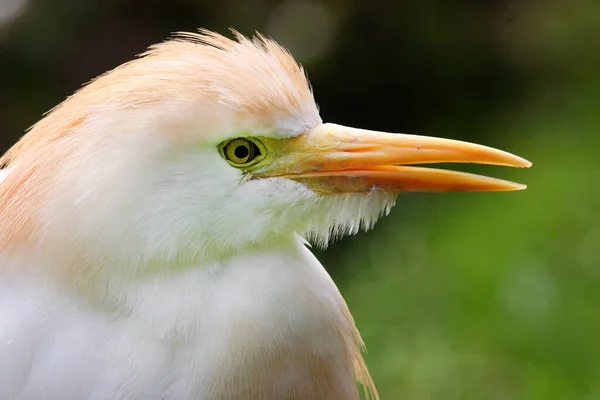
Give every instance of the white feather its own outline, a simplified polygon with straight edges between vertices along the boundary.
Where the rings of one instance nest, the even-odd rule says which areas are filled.
[[[4,181],[11,171],[10,169],[0,169],[0,184]]]
[[[229,392],[236,384],[227,380],[232,376],[257,382],[256,365],[266,365],[263,358],[270,355],[260,349],[303,349],[309,357],[331,359],[338,368],[337,385],[352,385],[346,388],[349,397],[354,389],[353,371],[344,368],[345,350],[336,330],[327,328],[332,322],[342,327],[352,323],[344,317],[345,305],[334,284],[320,264],[298,239],[290,239],[271,251],[256,250],[247,252],[224,262],[153,276],[114,288],[111,299],[116,305],[109,314],[66,295],[59,287],[14,280],[0,287],[0,399],[181,399],[220,399],[239,398]],[[285,398],[286,380],[306,374],[302,366],[289,363],[274,371],[265,371],[279,386],[270,382],[264,398]]]

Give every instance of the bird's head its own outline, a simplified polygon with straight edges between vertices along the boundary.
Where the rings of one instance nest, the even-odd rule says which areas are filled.
[[[251,40],[236,34],[237,41],[204,30],[201,34],[189,34],[153,47],[143,56],[96,79],[42,119],[3,159],[11,171],[0,187],[0,248],[22,247],[79,256],[88,261],[106,260],[118,264],[150,265],[188,263],[200,258],[222,257],[249,247],[266,245],[299,234],[324,245],[332,237],[371,227],[394,203],[396,193],[404,191],[486,191],[523,189],[522,185],[474,175],[406,165],[442,162],[472,162],[523,167],[531,165],[526,160],[502,151],[463,142],[410,135],[381,133],[322,123],[305,72],[286,51],[270,40],[261,37]]]

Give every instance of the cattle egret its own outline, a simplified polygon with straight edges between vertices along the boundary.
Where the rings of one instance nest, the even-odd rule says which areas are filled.
[[[377,393],[361,354],[363,344],[349,310],[331,278],[307,248],[306,240],[323,246],[331,239],[369,228],[394,205],[396,193],[406,191],[499,191],[524,189],[523,185],[476,175],[409,165],[445,162],[465,162],[525,167],[531,164],[520,157],[488,147],[457,141],[412,135],[381,133],[322,122],[304,71],[286,50],[261,34],[251,39],[236,33],[233,40],[206,30],[196,34],[181,34],[91,82],[44,117],[0,161],[0,265],[0,399],[340,399],[377,398]]]

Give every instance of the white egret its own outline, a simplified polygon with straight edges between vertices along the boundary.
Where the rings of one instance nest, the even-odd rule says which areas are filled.
[[[0,177],[0,399],[358,399],[357,379],[368,397],[378,397],[361,354],[362,342],[348,308],[333,281],[305,245],[305,239],[324,246],[332,238],[367,229],[393,206],[396,193],[406,191],[487,191],[524,189],[520,184],[469,174],[408,165],[442,162],[467,162],[528,167],[529,161],[492,148],[445,139],[367,131],[322,122],[303,69],[277,43],[260,36],[252,40],[237,34],[235,41],[205,30],[198,34],[185,34],[150,49],[146,54],[94,80],[43,118],[0,161],[5,168]]]

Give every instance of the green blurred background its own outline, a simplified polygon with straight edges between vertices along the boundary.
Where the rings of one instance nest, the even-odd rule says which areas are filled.
[[[383,399],[600,399],[600,109],[600,2],[593,0],[453,0],[373,1],[345,0],[211,0],[0,0],[0,151],[4,151],[45,112],[91,78],[123,62],[174,32],[204,27],[225,33],[230,25],[248,35],[259,29],[285,45],[307,68],[324,121],[387,131],[410,132],[468,140],[512,151],[535,162],[531,170],[475,167],[471,170],[529,184],[525,192],[489,194],[409,194],[401,196],[391,216],[381,221],[373,232],[345,239],[318,253],[345,296],[368,346],[367,360]]]

